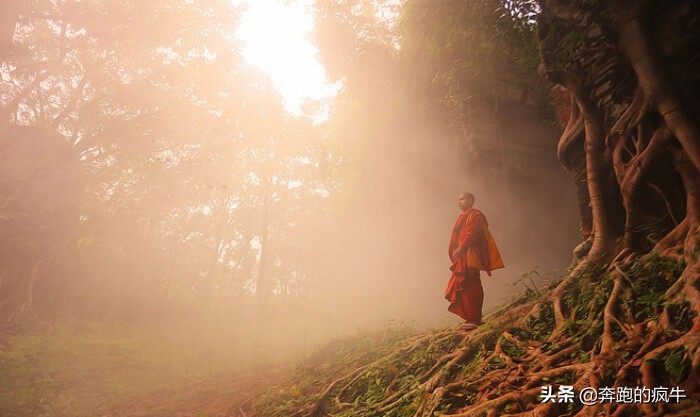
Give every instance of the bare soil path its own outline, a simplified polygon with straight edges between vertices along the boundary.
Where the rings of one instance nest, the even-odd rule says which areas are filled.
[[[172,389],[155,392],[97,414],[101,417],[252,417],[249,411],[253,399],[264,392],[270,387],[279,385],[292,369],[288,364],[247,369],[242,371],[217,378],[187,385],[177,389]]]

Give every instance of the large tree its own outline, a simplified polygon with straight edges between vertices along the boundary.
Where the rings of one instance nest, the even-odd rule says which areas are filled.
[[[700,30],[700,6],[694,1],[641,1],[549,0],[491,2],[491,14],[504,9],[514,25],[536,25],[541,68],[550,82],[557,110],[564,116],[557,154],[579,187],[583,241],[575,250],[573,266],[563,277],[540,289],[530,284],[523,295],[486,316],[484,326],[468,333],[453,329],[427,332],[354,358],[349,373],[339,365],[337,377],[293,411],[299,416],[318,416],[329,410],[335,416],[369,415],[474,417],[481,416],[683,416],[697,413],[700,373],[700,254],[698,148],[700,144],[697,121],[700,115]],[[487,1],[444,2],[457,16],[468,9],[482,15]],[[584,388],[597,390],[593,403],[584,406],[579,395]],[[627,390],[635,401],[622,401],[615,395]],[[431,9],[424,15],[429,22],[432,16],[450,16]],[[573,386],[571,402],[564,395],[563,386]],[[457,49],[438,42],[436,49]]]
[[[308,119],[287,114],[270,79],[243,61],[235,35],[238,12],[229,1],[196,1],[164,0],[155,2],[94,0],[79,2],[40,1],[4,6],[0,32],[3,47],[0,122],[1,163],[0,228],[2,235],[0,277],[0,322],[13,325],[43,309],[72,308],[81,314],[140,315],[189,315],[209,304],[233,310],[247,299],[314,293],[313,285],[322,272],[311,267],[310,257],[298,243],[307,240],[328,206],[330,190],[339,186],[331,171],[338,162],[321,129]]]

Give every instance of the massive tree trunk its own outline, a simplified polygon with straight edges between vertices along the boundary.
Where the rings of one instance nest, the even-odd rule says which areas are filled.
[[[289,414],[303,416],[336,415],[397,415],[461,417],[503,416],[519,417],[572,416],[683,416],[697,414],[700,376],[700,180],[698,169],[698,136],[696,122],[700,117],[700,3],[693,0],[542,0],[538,37],[543,69],[556,88],[568,91],[570,101],[562,113],[569,115],[557,149],[560,160],[580,188],[583,239],[587,241],[578,248],[573,270],[541,291],[532,289],[518,300],[483,318],[486,325],[467,333],[449,329],[415,336],[390,353],[333,381],[307,406]],[[597,401],[584,407],[578,395],[585,388],[600,394],[605,386],[615,395],[619,388],[656,390],[672,387],[683,396],[663,401]],[[563,385],[572,386],[574,397],[567,403],[555,392]],[[553,389],[554,401],[543,398],[547,388]]]
[[[605,263],[610,261],[615,243],[615,236],[612,224],[612,214],[609,208],[611,204],[607,200],[610,193],[606,193],[606,182],[608,171],[605,154],[605,148],[603,114],[589,98],[590,94],[585,89],[582,82],[574,80],[572,76],[566,76],[567,80],[566,85],[571,92],[582,115],[584,128],[584,142],[585,166],[587,189],[591,208],[593,239],[591,248],[587,256],[591,261]]]
[[[543,2],[539,25],[539,42],[543,65],[550,81],[563,87],[572,95],[572,109],[560,143],[559,159],[578,181],[585,171],[593,226],[591,247],[571,276],[590,271],[589,267],[598,266],[607,270],[598,279],[612,279],[613,285],[602,316],[603,331],[593,370],[581,373],[575,384],[598,386],[614,375],[616,385],[659,386],[659,370],[650,363],[666,359],[672,352],[684,352],[689,375],[700,375],[700,313],[698,247],[700,176],[700,132],[696,121],[700,115],[700,78],[696,75],[700,54],[700,32],[694,28],[700,17],[700,6],[695,2],[684,0],[671,2],[653,1],[565,2],[550,0]],[[640,274],[640,266],[655,262],[658,253],[685,267],[678,279],[664,294],[666,306],[651,329],[640,329],[634,306],[640,304],[632,297],[639,292],[635,279],[645,282],[640,290],[653,291],[652,269]],[[577,415],[660,415],[668,412],[664,406],[597,406],[582,409]],[[635,356],[640,363],[627,363],[619,354],[634,338],[640,338]],[[677,303],[687,310],[689,321],[680,326],[671,306]],[[554,302],[555,317],[564,317],[570,313]],[[684,379],[686,389],[697,390],[697,377],[694,382]],[[546,407],[536,407],[542,415],[552,415]],[[558,293],[566,294],[566,279]],[[614,172],[613,180],[606,177],[606,172]]]
[[[697,77],[683,77],[687,81],[694,81],[695,85],[678,85],[669,74],[683,73],[682,60],[697,61],[697,33],[672,32],[675,24],[698,20],[698,6],[692,2],[678,1],[671,5],[653,1],[630,2],[624,1],[600,2],[596,5],[545,1],[539,27],[540,49],[544,68],[550,80],[568,90],[572,97],[572,109],[567,126],[561,139],[559,156],[566,167],[576,166],[576,170],[569,170],[577,181],[585,171],[588,187],[588,201],[592,214],[593,242],[584,264],[594,263],[605,264],[618,257],[625,259],[647,252],[657,245],[667,253],[683,253],[682,243],[692,226],[685,202],[689,198],[687,186],[691,167],[697,170],[700,159],[700,139],[697,123],[699,97],[692,96],[697,89]],[[578,135],[583,135],[583,152],[573,152],[571,144]],[[673,41],[673,48],[661,51],[658,44]],[[679,167],[678,160],[688,160],[690,167]],[[614,172],[614,181],[608,181],[607,172]],[[677,67],[670,70],[666,66],[667,62]]]

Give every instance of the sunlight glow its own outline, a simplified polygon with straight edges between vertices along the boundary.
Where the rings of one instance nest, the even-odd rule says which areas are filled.
[[[329,83],[325,70],[318,58],[318,49],[310,42],[309,37],[315,23],[313,13],[314,0],[236,0],[233,4],[245,6],[237,34],[244,44],[242,54],[250,64],[257,66],[269,75],[282,95],[286,110],[295,116],[306,113],[303,107],[305,100],[325,100],[336,94],[341,85]],[[322,105],[319,109],[308,115],[327,119],[328,105]]]

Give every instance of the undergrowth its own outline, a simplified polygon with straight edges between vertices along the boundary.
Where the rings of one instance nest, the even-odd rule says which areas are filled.
[[[653,254],[623,267],[592,267],[577,275],[570,275],[541,289],[526,288],[523,294],[486,317],[484,325],[471,332],[451,328],[386,339],[386,333],[361,335],[343,341],[335,355],[331,346],[316,361],[304,362],[290,378],[289,386],[301,386],[302,390],[286,389],[271,390],[256,400],[251,409],[254,416],[399,417],[513,415],[539,409],[550,415],[566,416],[596,412],[597,408],[584,409],[580,403],[549,404],[541,402],[539,396],[542,385],[607,386],[634,386],[652,382],[658,386],[694,387],[688,380],[693,371],[691,360],[697,346],[681,342],[697,320],[697,314],[688,301],[676,294],[685,265],[681,259],[659,257]],[[669,416],[696,407],[697,397],[681,404],[662,406]],[[623,415],[649,415],[640,405]],[[527,275],[520,281],[535,283]],[[615,410],[606,405],[608,413]]]
[[[132,323],[113,323],[65,318],[57,321],[36,323],[34,327],[9,339],[9,346],[0,347],[0,416],[19,417],[102,416],[100,410],[142,397],[150,392],[182,386],[242,368],[241,347],[219,335],[214,335],[190,326],[166,329],[155,326],[137,326]]]

